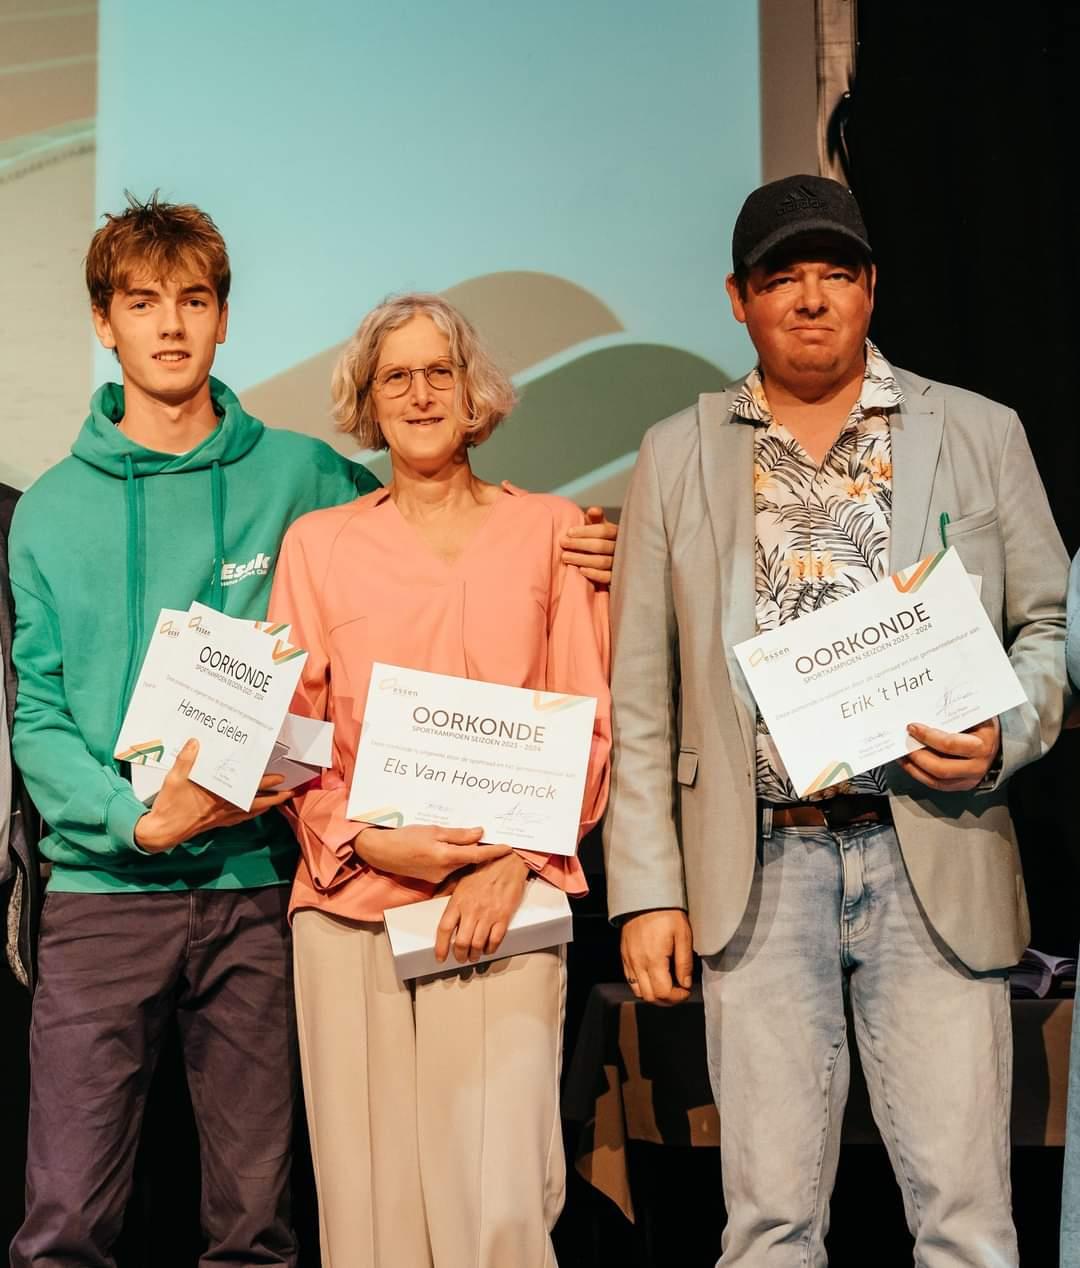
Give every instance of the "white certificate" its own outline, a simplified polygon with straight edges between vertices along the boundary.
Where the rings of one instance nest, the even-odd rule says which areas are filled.
[[[954,548],[950,548],[847,598],[733,647],[798,795],[806,796],[921,747],[906,731],[908,723],[921,723],[952,732],[959,732],[1026,702],[1026,696]]]
[[[161,611],[113,753],[118,760],[171,767],[182,745],[194,736],[201,746],[191,774],[193,781],[245,809],[249,808],[272,755],[307,654],[286,640],[287,629],[235,619],[196,604],[189,612]]]
[[[596,709],[596,699],[498,685],[374,663],[347,811],[350,819],[391,826],[413,823],[463,828],[483,826],[483,841],[567,856],[575,854]]]

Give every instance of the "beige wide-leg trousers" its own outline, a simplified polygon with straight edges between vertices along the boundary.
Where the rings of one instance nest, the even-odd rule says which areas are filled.
[[[409,985],[398,982],[382,924],[359,924],[305,909],[294,920],[295,987],[304,1087],[319,1201],[323,1268],[556,1268],[550,1233],[564,1201],[565,1175],[558,1097],[565,990],[565,960],[562,948],[518,956]]]

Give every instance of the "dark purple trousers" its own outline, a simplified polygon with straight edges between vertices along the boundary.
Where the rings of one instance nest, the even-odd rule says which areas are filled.
[[[261,889],[133,894],[47,893],[40,934],[38,986],[33,1001],[26,1217],[11,1246],[11,1268],[114,1268],[113,1250],[131,1192],[133,1168],[145,1102],[167,1024],[176,1015],[200,1143],[202,1171],[201,1218],[207,1246],[199,1265],[296,1265],[296,1245],[290,1222],[288,1185],[297,1070],[290,936],[286,920],[288,886]]]

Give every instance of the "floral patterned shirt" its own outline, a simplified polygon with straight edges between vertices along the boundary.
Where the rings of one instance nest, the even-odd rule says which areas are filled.
[[[735,418],[755,426],[754,453],[756,622],[759,633],[775,628],[885,578],[888,570],[892,495],[892,470],[889,416],[904,400],[890,366],[871,342],[867,341],[865,377],[860,394],[840,435],[819,468],[791,433],[772,417],[759,368],[748,375],[733,404]],[[758,716],[756,739],[757,792],[762,800],[778,804],[798,799],[765,722]],[[882,767],[825,790],[822,797],[851,792],[883,794],[887,787]]]

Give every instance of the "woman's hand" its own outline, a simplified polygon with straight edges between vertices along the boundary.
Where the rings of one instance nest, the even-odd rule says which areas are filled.
[[[136,845],[145,852],[156,853],[173,848],[204,832],[244,822],[282,804],[294,795],[295,789],[279,792],[274,790],[284,777],[279,774],[264,776],[250,809],[246,811],[190,780],[190,773],[199,751],[198,740],[190,739],[181,749],[158,794],[151,809],[136,822],[134,837]]]
[[[428,825],[409,825],[396,829],[366,827],[357,835],[354,851],[369,865],[381,871],[434,883],[440,882],[454,872],[471,865],[483,865],[502,858],[511,852],[509,846],[479,844],[483,828],[454,829]]]
[[[479,865],[456,883],[446,910],[438,926],[435,955],[439,962],[446,960],[452,942],[456,959],[461,963],[477,960],[482,954],[494,954],[503,940],[509,923],[521,902],[530,868],[517,854],[510,852],[505,857]]]

